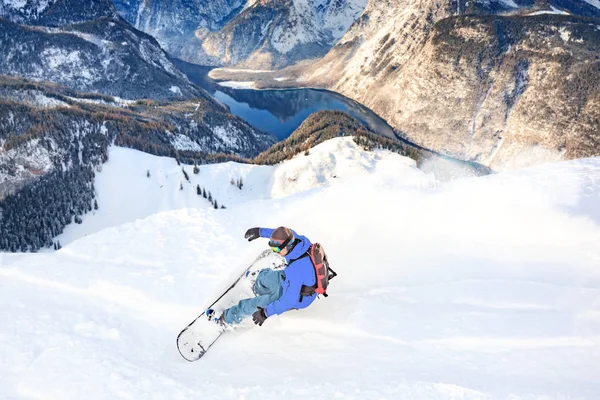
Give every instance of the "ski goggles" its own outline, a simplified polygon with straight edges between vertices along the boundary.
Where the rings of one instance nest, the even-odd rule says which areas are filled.
[[[284,242],[282,242],[271,240],[269,241],[269,245],[272,251],[276,253],[280,253],[289,244],[291,240],[291,238],[287,238]]]

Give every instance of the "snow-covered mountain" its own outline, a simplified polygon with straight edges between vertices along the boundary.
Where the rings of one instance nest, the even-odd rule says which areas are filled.
[[[4,0],[0,5],[0,16],[7,18],[16,23],[28,25],[36,25],[59,26],[79,23],[94,20],[105,17],[113,19],[117,17],[117,13],[110,0],[93,0],[89,1],[71,0]]]
[[[61,86],[0,76],[0,215],[0,249],[15,251],[35,250],[52,244],[53,237],[61,233],[64,226],[95,207],[93,177],[108,159],[107,148],[112,144],[133,148],[153,154],[174,157],[182,161],[204,163],[254,157],[275,143],[275,137],[257,130],[242,120],[230,114],[227,109],[208,96],[185,101],[130,101],[104,95],[77,92]]]
[[[113,0],[114,5],[122,17],[137,28],[155,37],[166,51],[177,58],[205,65],[219,65],[220,61],[207,55],[202,48],[202,39],[212,32],[219,30],[238,13],[243,10],[246,0],[214,0],[210,1],[200,0],[149,1],[139,0]]]
[[[258,87],[289,86],[326,87],[350,97],[369,107],[414,143],[461,159],[475,161],[497,170],[600,154],[600,92],[596,83],[600,80],[597,59],[600,49],[600,11],[599,2],[571,1],[506,1],[387,0],[369,2],[363,14],[329,53],[319,61],[273,73],[215,70],[210,76],[226,80],[259,81]]]
[[[185,75],[174,66],[154,39],[132,27],[119,17],[113,5],[107,0],[80,1],[76,0],[25,0],[0,3],[0,74],[24,77],[35,80],[56,82],[80,91],[92,91],[130,99],[143,98],[186,98],[202,97],[202,90],[191,84]]]
[[[155,37],[170,54],[189,62],[207,65],[235,65],[262,68],[282,67],[303,60],[321,57],[340,39],[364,9],[368,0],[263,0],[257,1],[235,0],[220,0],[208,2],[196,0],[159,1],[113,0],[121,15],[139,29]]]
[[[600,393],[596,367],[600,361],[600,248],[600,158],[584,159],[513,172],[440,184],[414,167],[413,161],[385,151],[364,152],[347,137],[325,142],[310,151],[273,168],[229,163],[204,166],[180,191],[181,169],[174,161],[114,147],[104,170],[96,176],[100,208],[63,237],[67,245],[58,252],[20,255],[0,254],[0,391],[6,399],[39,398],[84,399],[128,398],[279,399],[329,398],[360,399],[515,399],[596,399]],[[325,245],[331,264],[340,275],[331,282],[328,299],[318,299],[311,307],[268,319],[261,328],[246,325],[222,337],[202,360],[192,365],[179,357],[174,339],[266,245],[265,241],[246,242],[242,235],[249,226],[277,226],[283,223]],[[216,210],[195,192],[195,184],[207,189],[228,208]],[[243,176],[244,186],[240,191],[228,181]]]
[[[474,160],[496,170],[600,154],[600,92],[594,82],[600,81],[600,73],[594,64],[600,51],[600,20],[579,17],[578,14],[600,16],[600,10],[591,3],[582,1],[520,2],[469,2],[469,8],[465,8],[463,2],[429,1],[372,1],[363,15],[338,44],[321,62],[306,68],[302,83],[330,87],[367,105],[417,144],[466,160]],[[501,5],[511,16],[474,16],[471,12],[486,13],[487,9],[476,6]],[[488,11],[501,11],[496,7]]]

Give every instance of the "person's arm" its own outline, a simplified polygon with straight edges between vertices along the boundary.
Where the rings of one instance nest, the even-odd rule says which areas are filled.
[[[270,238],[275,229],[267,228],[259,228],[259,233],[260,237],[265,238]]]

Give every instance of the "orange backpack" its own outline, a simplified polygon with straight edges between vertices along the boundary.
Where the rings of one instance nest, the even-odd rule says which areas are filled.
[[[338,274],[330,268],[327,257],[324,251],[323,246],[319,243],[313,243],[309,248],[306,253],[297,259],[296,260],[309,256],[315,269],[316,284],[312,286],[303,285],[301,289],[301,296],[312,296],[315,292],[319,295],[328,296],[326,292],[328,287],[329,281],[335,277]]]

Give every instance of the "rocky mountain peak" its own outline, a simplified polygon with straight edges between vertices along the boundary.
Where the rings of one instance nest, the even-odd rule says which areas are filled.
[[[549,161],[597,155],[600,147],[600,115],[598,110],[600,71],[597,66],[600,52],[600,20],[592,17],[600,16],[600,3],[595,1],[531,0],[464,1],[460,0],[370,0],[363,14],[329,53],[315,63],[280,72],[284,76],[296,76],[306,85],[331,88],[368,106],[409,139],[425,147],[466,160],[478,162],[496,169],[512,168]]]
[[[119,14],[139,29],[155,37],[170,54],[189,62],[206,65],[238,65],[266,68],[286,66],[307,58],[316,58],[325,54],[345,33],[367,4],[367,0],[216,0],[212,2],[184,0],[146,2],[139,0],[113,0]]]

